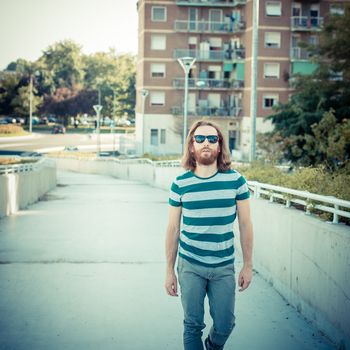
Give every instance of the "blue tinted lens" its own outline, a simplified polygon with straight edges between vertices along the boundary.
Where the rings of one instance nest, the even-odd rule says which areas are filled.
[[[207,138],[209,142],[214,144],[217,143],[218,139],[218,136],[214,135],[208,135]]]
[[[206,137],[203,135],[195,135],[194,138],[197,143],[203,143]]]

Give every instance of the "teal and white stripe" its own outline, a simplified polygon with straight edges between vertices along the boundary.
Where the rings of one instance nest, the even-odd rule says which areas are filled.
[[[234,258],[233,234],[233,223],[236,217],[236,201],[249,198],[249,193],[246,181],[243,176],[234,170],[224,172],[218,172],[212,177],[203,179],[196,176],[190,171],[176,178],[172,185],[169,198],[169,204],[173,206],[182,206],[182,218],[180,239],[179,246],[179,255],[191,262],[211,267],[220,266],[227,264],[232,263]]]

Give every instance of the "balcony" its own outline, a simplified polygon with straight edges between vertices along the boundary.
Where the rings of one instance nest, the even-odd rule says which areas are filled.
[[[319,31],[322,29],[323,23],[323,17],[314,17],[302,16],[299,16],[295,17],[291,17],[291,30],[294,31]]]
[[[177,0],[176,3],[179,6],[186,6],[205,7],[234,7],[244,5],[246,4],[246,0]]]
[[[210,79],[190,78],[188,81],[188,85],[189,89],[195,89],[200,90],[198,89],[211,90],[225,90],[230,89],[235,90],[244,89],[244,81],[240,80],[224,79]],[[173,86],[177,89],[184,89],[185,85],[185,78],[175,78],[173,81]]]
[[[199,50],[179,49],[175,49],[174,52],[174,58],[176,59],[182,57],[191,57],[196,58],[197,61],[204,61],[217,62],[230,61],[234,62],[244,60],[245,56],[245,49],[239,49],[217,50]]]
[[[291,50],[290,56],[291,60],[309,60],[311,56],[310,51],[309,53],[306,49],[298,47],[292,47]]]
[[[206,116],[211,117],[227,117],[231,118],[238,117],[243,109],[240,107],[233,107],[229,108],[225,107],[197,107],[193,110],[189,109],[188,111],[188,115],[191,116],[195,116],[202,117]],[[183,108],[179,106],[174,106],[171,108],[171,112],[174,116],[178,116],[183,114]]]
[[[200,21],[199,21],[177,20],[175,22],[175,31],[180,32],[203,33],[215,33],[226,34],[239,33],[244,31],[245,27],[245,22],[240,21],[231,23],[225,22]]]

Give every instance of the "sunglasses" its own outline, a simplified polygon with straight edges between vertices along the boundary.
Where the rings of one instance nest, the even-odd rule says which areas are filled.
[[[196,143],[202,143],[207,139],[209,143],[214,144],[218,142],[219,138],[217,135],[194,135],[193,137]]]

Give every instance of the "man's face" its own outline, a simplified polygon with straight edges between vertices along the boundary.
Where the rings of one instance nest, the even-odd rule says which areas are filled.
[[[220,151],[219,140],[215,143],[210,143],[206,137],[203,142],[199,143],[194,140],[192,142],[192,151],[195,158],[198,164],[205,165],[210,165],[216,162],[218,155]],[[218,136],[217,131],[214,127],[210,126],[199,126],[194,133],[194,137],[200,135],[204,136],[213,135]]]

